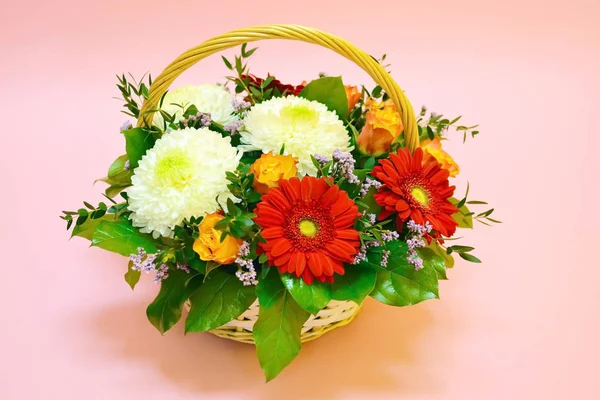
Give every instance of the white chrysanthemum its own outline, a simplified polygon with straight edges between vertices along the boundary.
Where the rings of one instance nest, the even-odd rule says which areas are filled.
[[[244,130],[241,134],[242,148],[246,150],[260,150],[265,153],[272,152],[278,155],[283,146],[284,153],[299,158],[298,169],[300,174],[316,175],[317,171],[311,160],[311,156],[316,154],[330,157],[335,149],[349,151],[349,136],[342,122],[334,112],[328,110],[326,106],[318,102],[294,96],[289,96],[272,99],[256,105],[251,108],[244,121]]]
[[[222,125],[233,122],[236,118],[233,114],[235,112],[233,103],[234,97],[224,86],[215,84],[203,84],[199,85],[187,85],[167,92],[162,103],[162,109],[170,115],[175,115],[177,120],[182,119],[183,112],[190,105],[195,105],[199,112],[210,114],[212,120]],[[162,128],[163,124],[163,116],[158,112],[154,114],[154,124]]]
[[[134,226],[142,227],[141,232],[152,233],[155,238],[160,236],[171,237],[173,228],[187,218],[202,216],[216,211],[220,205],[224,205],[227,199],[233,197],[227,187],[226,171],[233,171],[237,168],[241,155],[231,144],[229,138],[205,128],[199,129],[188,128],[167,133],[160,139],[156,141],[155,146],[146,153],[135,170],[132,179],[132,187],[128,189],[129,208],[132,212],[131,217]]]

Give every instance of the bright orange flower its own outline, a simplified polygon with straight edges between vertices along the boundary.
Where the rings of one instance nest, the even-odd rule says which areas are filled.
[[[230,264],[235,260],[238,254],[242,241],[229,235],[221,242],[221,231],[214,229],[214,226],[225,217],[218,213],[213,213],[205,216],[199,226],[199,236],[195,241],[193,245],[193,249],[199,256],[201,260],[208,261],[213,261],[222,264]]]
[[[457,176],[460,171],[460,167],[447,152],[443,150],[440,138],[439,136],[436,136],[433,141],[429,139],[427,139],[421,142],[420,147],[424,149],[424,151],[435,158],[443,167],[449,171],[451,177]]]
[[[361,92],[359,91],[357,86],[345,85],[344,87],[345,89],[348,102],[348,112],[350,113],[354,108],[362,96]]]
[[[380,160],[380,164],[373,169],[372,175],[383,183],[374,197],[377,203],[383,207],[379,217],[380,221],[396,213],[397,230],[401,230],[403,223],[410,219],[419,224],[423,225],[427,220],[432,226],[434,231],[432,236],[437,237],[441,236],[450,237],[455,233],[457,223],[451,216],[459,210],[448,200],[453,194],[455,187],[448,184],[449,172],[440,165],[433,157],[423,158],[424,154],[422,148],[417,148],[412,155],[408,149],[401,149],[395,154],[390,154],[389,159]]]
[[[378,156],[389,151],[391,146],[399,136],[403,129],[403,125],[399,115],[394,104],[389,100],[380,103],[372,99],[368,99],[366,104],[367,108],[366,119],[366,123],[357,139],[357,145],[362,152],[369,155]]]
[[[292,273],[298,278],[302,277],[306,284],[311,285],[315,278],[321,282],[333,282],[334,273],[344,274],[344,263],[352,263],[360,245],[359,234],[353,227],[358,214],[358,208],[345,191],[340,190],[337,185],[330,185],[326,179],[306,176],[301,180],[295,177],[288,180],[281,180],[278,188],[273,188],[265,195],[255,209],[256,216],[255,221],[262,229],[262,236],[266,239],[266,243],[260,245],[262,251],[266,253],[269,265],[278,267],[281,273]]]
[[[280,179],[288,179],[296,175],[298,171],[297,166],[298,159],[290,155],[273,155],[271,151],[267,154],[264,154],[252,164],[250,171],[254,176],[253,185],[255,190],[262,194],[266,194],[269,189],[273,187],[277,187]]]

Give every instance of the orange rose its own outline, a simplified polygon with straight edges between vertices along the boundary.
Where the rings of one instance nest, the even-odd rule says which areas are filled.
[[[273,187],[277,187],[280,179],[288,179],[297,175],[298,170],[296,165],[298,160],[290,155],[273,155],[271,152],[267,154],[264,154],[251,165],[250,172],[254,174],[254,178],[253,185],[255,190],[259,193],[266,194],[269,189]]]
[[[433,141],[429,139],[425,140],[421,142],[420,146],[425,152],[427,154],[434,157],[442,166],[443,168],[448,170],[451,177],[457,176],[460,171],[460,168],[449,154],[442,149],[441,141],[439,136],[436,136]]]
[[[194,241],[193,249],[199,256],[201,260],[208,261],[213,261],[222,264],[230,264],[235,260],[238,254],[242,241],[229,235],[222,241],[220,240],[222,232],[213,228],[217,223],[225,217],[217,213],[213,213],[205,216],[199,226],[199,237]]]
[[[380,103],[373,99],[368,99],[367,104],[366,123],[357,139],[357,144],[362,153],[378,156],[389,151],[391,146],[399,136],[403,129],[403,125],[399,115],[394,104],[389,100]]]
[[[354,108],[362,96],[361,92],[358,90],[357,86],[344,85],[345,89],[348,103],[348,112],[350,113]]]

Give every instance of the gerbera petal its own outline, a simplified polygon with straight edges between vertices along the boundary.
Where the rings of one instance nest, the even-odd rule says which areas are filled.
[[[333,262],[333,266],[334,272],[340,275],[344,275],[345,273],[345,269],[343,264],[339,262],[332,260]]]
[[[315,277],[322,275],[323,271],[323,267],[320,262],[320,259],[313,253],[308,253],[307,256],[308,266]]]
[[[334,204],[333,204],[331,209],[331,213],[334,217],[340,214],[345,211],[349,208],[355,204],[349,198],[347,193],[345,192],[340,192],[340,194],[338,198]]]
[[[270,203],[279,210],[285,213],[291,206],[289,202],[286,197],[279,188],[272,188],[266,196],[268,202]]]
[[[409,206],[407,202],[401,199],[399,199],[396,203],[395,207],[396,211],[401,212],[409,209]]]
[[[422,148],[418,147],[413,153],[412,155],[412,159],[410,165],[410,170],[413,171],[420,171],[422,168],[423,151]]]
[[[302,277],[304,281],[307,285],[312,285],[313,281],[314,281],[314,277],[309,268],[305,268],[302,274]]]
[[[295,203],[299,197],[299,193],[295,190],[294,186],[291,184],[289,180],[285,179],[279,182],[279,186],[282,191],[285,195],[289,201]]]
[[[272,246],[271,251],[272,256],[277,257],[283,254],[291,248],[291,244],[289,240],[285,239],[281,238],[283,239],[276,239],[273,244],[273,248]]]
[[[358,232],[359,231],[357,231],[353,229],[342,229],[336,231],[336,237],[341,238],[339,239],[347,240],[358,241],[360,236]]]
[[[340,191],[338,185],[334,185],[329,188],[321,198],[321,204],[324,206],[329,206],[333,203],[334,203],[337,198]]]
[[[333,275],[334,271],[333,267],[333,263],[331,259],[327,255],[320,253],[313,253],[313,257],[317,258],[320,265],[322,266],[323,274],[329,276]]]
[[[282,237],[284,232],[282,227],[280,226],[273,226],[275,227],[270,227],[262,230],[261,233],[264,238],[268,240],[269,239],[273,239],[277,238]]]
[[[306,202],[310,201],[312,198],[312,191],[313,179],[315,180],[318,178],[314,178],[308,176],[301,180],[301,195],[302,199]]]
[[[347,228],[353,225],[356,220],[357,216],[357,207],[353,206],[340,215],[334,218],[334,227],[337,229],[342,229]]]

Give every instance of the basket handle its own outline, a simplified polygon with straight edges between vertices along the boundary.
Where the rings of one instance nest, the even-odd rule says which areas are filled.
[[[412,151],[419,145],[418,127],[412,107],[402,90],[385,69],[370,56],[347,41],[341,38],[317,29],[295,25],[265,25],[236,30],[213,38],[185,52],[170,64],[164,70],[153,82],[150,88],[148,99],[143,104],[137,126],[143,126],[145,121],[150,125],[155,110],[161,98],[175,79],[185,71],[202,59],[220,51],[249,42],[265,39],[284,39],[297,40],[320,45],[334,51],[352,61],[368,73],[377,84],[385,91],[396,106],[403,122],[406,145]]]

